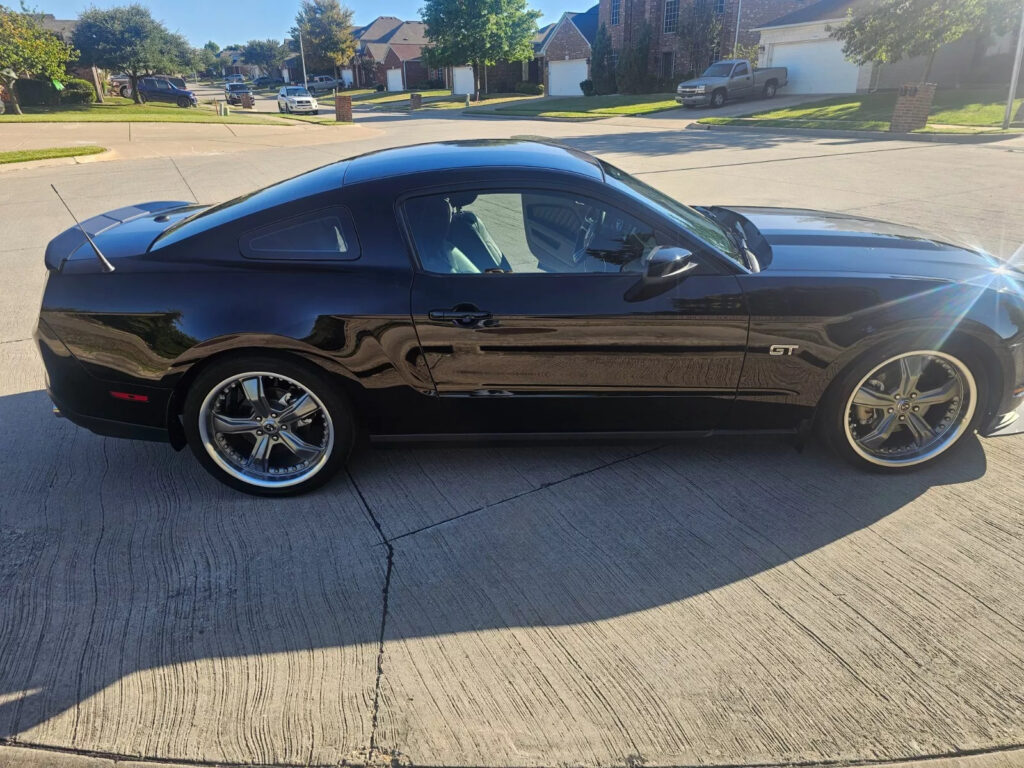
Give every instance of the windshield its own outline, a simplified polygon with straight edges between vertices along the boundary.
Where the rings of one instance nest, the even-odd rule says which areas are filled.
[[[249,89],[245,84],[237,83],[229,83],[228,86],[228,90],[233,91],[243,91]]]
[[[308,96],[309,94],[305,87],[290,87],[286,89],[286,96]]]
[[[747,266],[733,241],[722,226],[712,219],[681,203],[608,163],[601,161],[606,176],[612,183],[650,207],[654,208],[663,215],[671,219],[684,229],[693,234],[719,251],[741,266]]]
[[[717,63],[712,65],[704,72],[702,76],[709,77],[728,77],[732,71],[733,65],[732,63]]]

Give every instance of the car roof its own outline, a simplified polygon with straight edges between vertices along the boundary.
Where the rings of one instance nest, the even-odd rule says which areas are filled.
[[[507,140],[468,140],[422,144],[378,151],[351,158],[344,179],[345,185],[382,178],[425,172],[487,167],[492,168],[522,168],[545,169],[574,173],[601,180],[604,174],[600,164],[594,157],[569,147],[541,141],[511,139]]]

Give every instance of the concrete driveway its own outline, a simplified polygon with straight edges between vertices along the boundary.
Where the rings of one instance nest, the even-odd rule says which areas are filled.
[[[352,152],[437,138],[546,134],[600,155],[688,202],[811,206],[874,215],[949,233],[1008,256],[1024,242],[1024,225],[1016,211],[1024,181],[1024,155],[1016,145],[961,146],[679,131],[654,120],[569,124],[374,115],[360,123],[375,133],[337,145],[251,147],[224,155],[197,155],[6,171],[0,189],[0,419],[8,448],[0,456],[0,714],[0,765],[71,765],[82,753],[211,764],[337,765],[345,761],[432,766],[625,766],[836,764],[980,753],[1003,765],[1019,764],[1024,735],[1024,437],[969,442],[956,458],[928,470],[883,480],[851,470],[814,447],[798,454],[786,440],[769,438],[683,443],[363,450],[345,473],[320,492],[294,500],[259,500],[233,493],[207,477],[189,455],[164,446],[99,438],[51,416],[30,334],[44,278],[42,247],[68,220],[47,186],[53,181],[81,217],[143,199],[224,199]]]

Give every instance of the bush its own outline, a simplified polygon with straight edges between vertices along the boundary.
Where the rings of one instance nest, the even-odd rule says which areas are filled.
[[[596,94],[594,83],[591,79],[586,79],[579,84],[584,96],[592,96]]]
[[[23,106],[50,106],[58,104],[57,92],[50,81],[46,80],[19,78],[15,83],[14,87],[16,90],[19,103]]]
[[[375,87],[375,91],[378,92],[382,92],[386,90],[386,86],[383,84],[377,84]]]
[[[94,102],[96,97],[95,89],[92,83],[83,79],[74,78],[65,84],[64,90],[59,93],[59,100],[61,104],[88,104]]]
[[[422,82],[415,88],[425,90],[431,90],[442,89],[446,87],[445,83],[443,79],[431,79]]]
[[[544,91],[544,86],[541,84],[524,81],[518,81],[515,86],[515,91],[522,94],[529,95],[543,95]]]

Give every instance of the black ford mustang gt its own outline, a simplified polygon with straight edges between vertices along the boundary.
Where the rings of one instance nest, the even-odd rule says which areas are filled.
[[[495,436],[701,434],[756,431],[797,432],[813,424],[833,450],[863,468],[896,470],[933,461],[975,430],[986,436],[1020,431],[1024,384],[1024,273],[983,253],[941,242],[899,226],[836,214],[769,208],[689,208],[588,154],[544,143],[480,141],[406,147],[347,159],[215,207],[154,201],[97,216],[55,237],[45,252],[49,272],[37,333],[52,399],[63,416],[100,434],[188,444],[209,472],[230,485],[256,494],[292,494],[319,486],[344,463],[359,427],[377,441]]]

